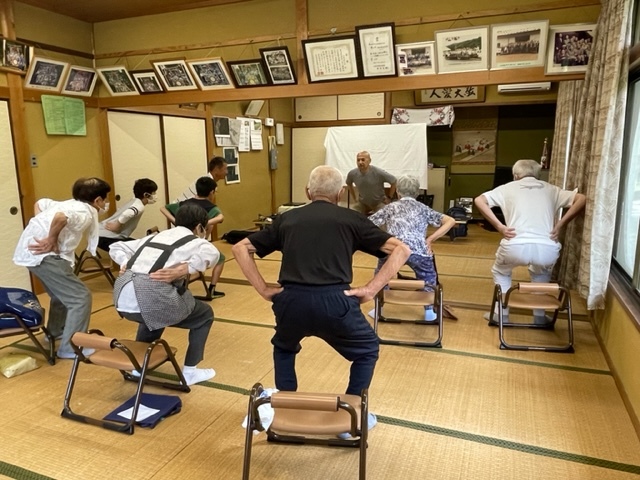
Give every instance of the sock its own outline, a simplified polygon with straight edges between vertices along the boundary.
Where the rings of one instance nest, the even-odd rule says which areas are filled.
[[[424,316],[425,321],[432,321],[437,319],[437,316],[433,309],[433,306],[429,306],[425,307],[425,318]]]
[[[216,373],[214,369],[200,369],[193,366],[186,366],[186,364],[183,368],[183,374],[185,378],[187,385],[191,385],[205,381],[209,380],[214,377]]]

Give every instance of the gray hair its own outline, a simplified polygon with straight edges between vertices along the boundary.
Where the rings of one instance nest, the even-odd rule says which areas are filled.
[[[415,198],[418,193],[420,188],[419,181],[415,176],[402,176],[397,179],[396,189],[399,195],[403,197],[410,197]]]
[[[342,175],[339,170],[331,166],[323,165],[313,169],[310,175],[307,188],[308,188],[310,197],[323,196],[331,196],[338,195],[344,185],[344,180]]]
[[[521,159],[514,164],[512,168],[512,173],[514,177],[518,177],[520,179],[526,177],[533,177],[539,180],[540,176],[541,165],[534,160],[528,159]]]

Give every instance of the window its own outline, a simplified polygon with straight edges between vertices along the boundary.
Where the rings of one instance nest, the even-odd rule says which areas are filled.
[[[640,67],[637,62],[633,62],[630,69],[624,147],[621,170],[621,176],[616,227],[613,256],[616,263],[627,276],[636,292],[640,292],[640,246],[639,242],[640,222]],[[636,49],[640,38],[640,19],[636,8],[634,35],[636,43]]]

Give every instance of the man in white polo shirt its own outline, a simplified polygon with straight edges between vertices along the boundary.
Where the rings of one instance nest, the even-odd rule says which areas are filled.
[[[561,245],[558,240],[560,230],[581,212],[585,205],[586,197],[575,190],[569,191],[539,180],[541,167],[535,160],[517,160],[512,169],[514,181],[498,187],[475,198],[475,206],[503,237],[496,253],[496,259],[492,269],[494,282],[500,285],[504,294],[511,287],[512,269],[517,266],[528,266],[532,282],[546,283],[550,281],[553,268],[559,256]],[[535,310],[533,320],[537,323],[547,323],[543,310]],[[504,215],[506,225],[501,223],[490,208],[500,207]],[[568,208],[564,216],[557,221],[558,210]],[[502,312],[508,322],[508,308]],[[489,320],[491,314],[487,313],[484,318]]]

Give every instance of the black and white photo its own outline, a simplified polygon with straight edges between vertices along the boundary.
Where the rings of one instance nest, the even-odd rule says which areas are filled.
[[[10,40],[4,39],[2,41],[2,67],[4,67],[17,70],[21,72],[26,72],[29,67],[31,55],[32,55],[32,47],[22,43]]]
[[[396,56],[399,76],[413,76],[434,74],[437,73],[435,54],[435,43],[434,41],[396,45]]]
[[[547,51],[546,72],[548,74],[586,72],[592,50],[594,37],[595,24],[576,24],[574,25],[567,25],[551,26],[549,30],[549,39]]]
[[[200,89],[205,90],[232,88],[234,87],[222,60],[218,58],[202,60],[188,60],[187,63],[193,74],[193,76]]]
[[[488,27],[478,27],[439,31],[435,32],[438,68],[438,73],[446,73],[476,71],[487,70],[489,66],[488,59]]]
[[[492,47],[491,66],[492,70],[500,69],[530,67],[542,67],[545,62],[546,45],[548,26],[548,20],[509,24],[491,25],[491,43]]]
[[[275,85],[296,84],[296,78],[293,66],[293,62],[286,46],[276,47],[259,49],[272,84]]]
[[[269,80],[264,70],[262,63],[260,59],[252,59],[254,60],[238,61],[231,61],[227,63],[232,74],[234,82],[238,88],[264,86],[269,84]]]
[[[131,77],[125,66],[112,66],[110,67],[103,67],[96,69],[111,96],[137,95],[139,93],[135,86]]]
[[[69,65],[65,62],[61,62],[49,59],[34,57],[25,81],[25,87],[30,88],[52,91],[59,91],[61,87],[62,81]]]
[[[98,75],[94,69],[86,67],[72,65],[62,87],[62,93],[66,94],[84,96],[91,96],[96,83]]]
[[[154,70],[141,70],[139,71],[134,71],[130,72],[135,84],[138,89],[142,94],[153,93],[160,93],[164,91],[159,78]]]
[[[166,61],[152,62],[154,67],[160,78],[163,84],[164,88],[168,91],[196,90],[198,87],[190,73],[187,65],[184,60],[172,60]]]

